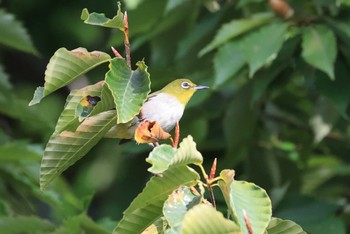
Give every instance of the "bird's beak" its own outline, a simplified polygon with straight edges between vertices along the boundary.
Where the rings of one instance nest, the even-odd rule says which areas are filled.
[[[197,85],[193,87],[196,91],[197,90],[205,89],[209,88],[209,86]]]

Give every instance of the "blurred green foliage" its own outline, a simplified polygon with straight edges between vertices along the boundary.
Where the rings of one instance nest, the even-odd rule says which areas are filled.
[[[181,122],[181,137],[192,134],[209,167],[214,157],[218,157],[218,169],[234,168],[238,178],[254,182],[267,190],[273,202],[274,216],[295,221],[310,233],[345,233],[350,224],[349,213],[349,146],[350,134],[348,122],[349,115],[350,83],[348,79],[350,60],[349,0],[290,1],[290,8],[294,10],[294,15],[288,19],[275,15],[268,2],[260,0],[218,1],[192,1],[170,0],[166,1],[134,0],[122,2],[122,9],[128,11],[133,65],[144,58],[151,75],[152,89],[156,90],[175,78],[185,76],[199,83],[211,86],[211,91],[199,93],[191,101]],[[38,233],[53,229],[53,223],[63,223],[60,233],[64,233],[65,228],[91,230],[95,233],[104,233],[112,230],[131,200],[140,192],[149,177],[145,158],[150,150],[148,146],[138,146],[132,143],[120,146],[116,140],[103,140],[83,159],[69,169],[44,193],[39,192],[39,167],[44,145],[53,131],[59,114],[62,110],[69,89],[63,89],[47,98],[35,107],[27,107],[36,86],[42,85],[46,63],[55,51],[63,46],[71,50],[78,47],[109,52],[111,45],[123,52],[122,32],[86,25],[80,20],[81,9],[86,8],[112,16],[116,15],[116,1],[28,1],[12,0],[0,2],[0,28],[20,27],[13,36],[19,40],[8,40],[0,34],[0,143],[0,221],[18,215],[23,225],[37,221]],[[106,66],[89,73],[77,83],[78,87],[101,80],[107,70]],[[31,216],[46,217],[49,221],[38,221],[37,217],[25,218]],[[86,213],[101,225],[96,226]],[[31,52],[40,56],[28,55],[23,52]]]

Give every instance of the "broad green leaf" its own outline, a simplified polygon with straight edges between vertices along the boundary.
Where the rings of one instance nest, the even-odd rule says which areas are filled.
[[[165,233],[167,225],[167,223],[164,217],[162,217],[158,219],[143,231],[142,234],[160,234]]]
[[[306,62],[320,70],[324,72],[333,80],[335,79],[334,72],[334,65],[337,53],[337,49],[336,38],[332,30],[327,27],[320,25],[310,26],[305,28],[303,32],[302,51],[302,56]]]
[[[101,13],[97,13],[93,12],[94,13],[89,13],[88,9],[86,8],[83,9],[81,15],[81,20],[82,20],[87,24],[94,25],[111,28],[116,28],[122,30],[120,31],[124,31],[124,16],[120,9],[120,2],[118,2],[118,8],[117,15],[115,16],[111,19],[106,17],[105,14]]]
[[[221,47],[220,48],[214,58],[215,78],[214,87],[217,87],[221,85],[234,76],[244,65],[246,61],[245,55],[242,53],[237,42],[236,41],[232,41],[227,43]]]
[[[54,229],[55,226],[50,222],[47,220],[34,216],[17,216],[13,217],[0,217],[0,233],[5,234],[12,234],[33,233],[51,233]]]
[[[147,170],[150,172],[155,174],[159,174],[163,172],[168,168],[171,161],[175,153],[176,153],[176,149],[169,145],[163,144],[159,146],[154,148],[146,159],[146,163],[147,162],[153,165]]]
[[[236,163],[241,160],[246,155],[248,150],[252,147],[250,146],[254,140],[257,123],[258,116],[257,109],[252,107],[251,103],[253,92],[253,88],[252,84],[254,80],[252,80],[251,83],[240,89],[236,95],[234,95],[231,101],[228,105],[226,109],[225,117],[223,121],[223,127],[226,141],[227,145],[227,152],[226,156],[227,160],[231,163]]]
[[[235,19],[230,22],[223,25],[218,31],[214,39],[204,48],[199,52],[199,56],[202,56],[207,53],[228,41],[253,29],[267,23],[273,19],[274,15],[270,13],[262,13],[260,14],[256,14],[251,17],[252,18],[246,19]]]
[[[133,72],[126,63],[125,59],[117,58],[113,58],[109,66],[110,70],[106,73],[106,77],[105,79],[108,86],[112,92],[117,109],[118,121],[117,123],[126,123],[132,119],[138,114],[150,91],[150,75],[147,71],[147,67],[143,61],[136,64],[139,67],[135,70]]]
[[[300,44],[300,40],[297,36],[286,41],[274,62],[270,66],[259,73],[254,77],[253,88],[253,93],[251,105],[255,104],[255,103],[260,101],[260,98],[264,95],[267,90],[268,86],[274,81],[277,76],[287,68],[290,64],[290,62],[293,58],[294,53]]]
[[[194,207],[187,212],[184,218],[183,224],[183,228],[181,233],[186,234],[205,234],[222,233],[241,234],[239,227],[233,222],[231,220],[225,219],[223,215],[210,205],[205,204],[201,204]]]
[[[193,164],[197,165],[202,164],[203,160],[203,158],[201,154],[196,148],[196,144],[193,140],[192,136],[189,135],[188,137],[184,138],[182,142],[181,142],[177,151],[170,163],[170,167],[172,165],[184,165]]]
[[[263,233],[268,225],[270,221],[272,212],[271,202],[265,190],[252,183],[244,181],[237,181],[233,179],[234,174],[233,170],[224,170],[219,174],[222,179],[219,183],[219,187],[221,188],[227,204],[234,216],[237,220],[240,226],[243,233],[247,234],[249,233],[246,227],[245,216],[247,217],[250,223],[253,233]]]
[[[34,105],[40,102],[41,99],[60,88],[64,87],[90,70],[99,65],[103,63],[108,62],[111,58],[107,53],[97,51],[89,52],[84,48],[79,48],[69,51],[64,48],[59,48],[51,58],[45,72],[45,82],[44,87],[38,87],[34,94],[33,100],[28,105]]]
[[[192,207],[196,205],[201,201],[201,197],[199,196],[194,195],[188,187],[181,186],[181,187],[173,192],[168,198],[164,204],[163,209],[163,214],[166,219],[167,220],[170,227],[174,232],[178,232],[181,231],[182,227],[182,223],[185,215],[186,215],[187,211],[191,209]]]
[[[196,148],[196,144],[193,140],[192,136],[187,136],[189,137],[184,138],[180,144],[177,150],[168,145],[162,145],[158,147],[154,148],[154,149],[150,154],[146,161],[153,165],[147,170],[153,173],[158,174],[164,172],[169,166],[176,165],[200,164],[203,162],[203,158],[200,152]]]
[[[29,35],[27,31],[24,27],[21,22],[16,20],[13,14],[7,13],[4,9],[0,9],[0,29],[1,33],[0,38],[0,44],[7,46],[26,52],[36,54],[38,53],[33,44]]]
[[[84,122],[79,126],[75,132],[71,132],[65,131],[61,133],[54,133],[49,140],[46,146],[41,165],[40,180],[40,187],[43,191],[49,183],[86,154],[89,152],[92,147],[96,145],[101,138],[106,134],[111,127],[115,125],[117,118],[116,112],[112,110],[113,111],[108,111],[86,118]]]
[[[286,23],[279,22],[277,23],[271,24],[263,27],[245,36],[240,43],[240,48],[242,52],[245,56],[250,69],[249,76],[252,77],[257,70],[266,64],[270,62],[276,58],[279,51],[281,49],[285,39],[287,27]]]
[[[317,71],[314,73],[315,85],[317,89],[320,93],[324,95],[332,101],[337,110],[344,118],[348,118],[348,106],[350,99],[350,91],[349,93],[350,85],[350,81],[348,76],[349,72],[350,72],[348,66],[341,60],[335,64],[336,69],[335,70],[336,75],[337,79],[333,80],[333,81],[328,78],[326,74]]]
[[[306,232],[298,225],[292,221],[288,220],[284,220],[277,218],[275,218],[273,217],[270,222],[267,228],[267,230],[268,234],[306,234]]]
[[[159,218],[161,217],[163,204],[171,193],[180,186],[193,186],[199,178],[199,174],[187,166],[181,165],[172,166],[165,171],[161,177],[153,176],[149,182],[146,185],[143,191],[138,195],[124,212],[124,216],[115,229],[113,233],[131,233],[129,234],[138,233],[143,231]]]

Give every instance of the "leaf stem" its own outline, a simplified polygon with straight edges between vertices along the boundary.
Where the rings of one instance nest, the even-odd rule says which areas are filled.
[[[209,179],[207,173],[205,171],[204,166],[203,168],[202,164],[200,164],[198,165],[202,172],[204,178],[206,182],[206,186],[207,186],[210,197],[211,202],[214,208],[215,206],[216,208],[216,204],[214,195],[213,190],[211,185],[212,181],[212,180]]]
[[[125,10],[124,17],[124,44],[125,48],[126,58],[127,65],[131,68],[131,64],[130,47],[129,35],[128,18],[127,13]]]

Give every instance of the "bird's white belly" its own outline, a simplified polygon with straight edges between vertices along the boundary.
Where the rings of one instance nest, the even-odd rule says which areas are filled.
[[[150,98],[143,106],[141,110],[142,118],[148,120],[155,121],[159,124],[162,129],[168,132],[172,130],[176,126],[176,122],[180,120],[183,114],[184,110],[184,105],[175,97],[171,95],[163,93],[160,93],[155,96]]]

